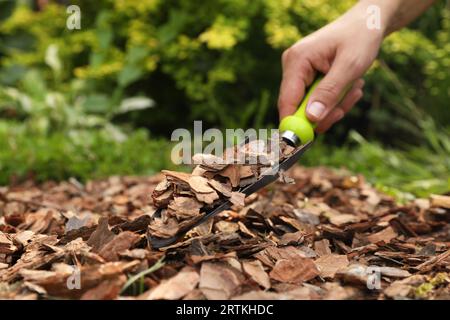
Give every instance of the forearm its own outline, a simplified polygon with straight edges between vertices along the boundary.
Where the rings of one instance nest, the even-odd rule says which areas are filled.
[[[397,4],[396,10],[394,12],[391,16],[386,33],[386,35],[398,30],[404,27],[413,21],[431,6],[436,0],[394,0]],[[391,0],[384,0],[387,1],[393,1]]]
[[[367,19],[369,13],[368,8],[371,6],[377,6],[379,9],[381,21],[381,30],[385,36],[404,27],[414,20],[431,6],[435,0],[360,0],[347,14],[356,14]]]

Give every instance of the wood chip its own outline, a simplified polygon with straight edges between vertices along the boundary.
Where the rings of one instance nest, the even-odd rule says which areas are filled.
[[[162,282],[155,288],[151,290],[146,299],[153,300],[176,300],[182,298],[194,290],[197,285],[198,285],[200,277],[198,273],[194,269],[190,268],[185,268],[171,278]]]
[[[242,277],[236,270],[231,267],[229,267],[222,263],[203,262],[200,273],[200,280],[199,287],[202,293],[210,300],[225,300],[235,295],[239,294],[242,281]]]
[[[231,197],[232,195],[231,187],[230,187],[215,180],[208,180],[208,184],[214,189],[221,194],[226,197]]]
[[[240,170],[239,166],[237,166],[233,165],[235,166],[228,166],[223,170],[219,172],[219,174],[220,176],[228,178],[231,184],[234,188],[239,186],[240,178]]]
[[[248,274],[252,279],[253,280],[265,289],[269,289],[271,286],[269,275],[266,273],[261,262],[257,260],[252,260],[254,261],[245,261],[243,264],[243,268],[244,272]]]
[[[140,236],[132,232],[126,231],[116,236],[99,250],[99,255],[103,257],[107,261],[119,261],[119,254],[124,251],[129,249],[140,240]]]
[[[345,255],[327,254],[329,255],[324,255],[314,261],[320,273],[320,276],[324,278],[334,278],[337,271],[348,266],[349,262],[347,256]]]
[[[202,204],[200,202],[193,198],[187,197],[176,197],[169,203],[168,208],[173,211],[174,211],[176,216],[180,218],[189,218],[194,217],[200,214],[200,209],[202,208]]]
[[[330,243],[328,239],[323,239],[319,241],[316,241],[314,244],[314,248],[316,252],[319,256],[323,256],[328,255],[332,253],[330,247]]]
[[[430,196],[431,202],[431,206],[443,208],[450,209],[450,196],[438,195],[432,195]]]
[[[275,280],[282,282],[297,284],[310,280],[321,274],[312,260],[307,258],[296,257],[289,260],[284,259],[278,260],[273,269],[270,273],[270,277]]]
[[[232,192],[230,199],[230,202],[234,205],[240,208],[243,208],[245,205],[245,194],[240,192]]]
[[[87,242],[88,245],[92,247],[94,251],[98,252],[98,251],[115,237],[114,233],[111,232],[108,225],[108,219],[106,218],[101,218],[96,229],[92,234]]]
[[[367,240],[372,243],[376,244],[382,242],[387,244],[388,243],[393,239],[397,237],[397,233],[395,231],[392,227],[388,227],[384,229],[377,233],[372,234],[367,237]]]
[[[203,299],[355,299],[359,300],[412,299],[445,299],[448,295],[450,252],[448,195],[432,196],[428,199],[417,199],[409,203],[399,204],[390,196],[382,194],[365,181],[363,177],[325,168],[294,167],[288,174],[296,181],[295,185],[276,183],[239,201],[243,208],[232,207],[190,231],[173,245],[157,250],[151,247],[149,236],[167,238],[191,227],[208,212],[256,179],[268,166],[261,163],[249,165],[232,162],[219,166],[206,164],[205,157],[192,174],[169,171],[150,177],[114,177],[90,181],[83,185],[72,180],[39,184],[29,181],[0,188],[0,299]],[[258,159],[273,160],[260,143],[255,143],[254,150],[233,146],[230,151]],[[158,270],[143,275],[122,293],[126,280],[154,267]],[[369,275],[379,272],[380,288],[369,291],[368,284],[375,284]],[[70,290],[68,286],[77,285],[78,278],[81,289]],[[230,168],[225,176],[219,175]]]

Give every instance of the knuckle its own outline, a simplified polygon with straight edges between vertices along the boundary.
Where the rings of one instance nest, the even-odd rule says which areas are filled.
[[[348,67],[351,69],[349,70],[354,70],[357,72],[359,72],[365,68],[365,62],[358,56],[352,56],[347,59]]]
[[[319,94],[328,98],[334,98],[340,95],[340,90],[338,82],[333,80],[330,80],[322,82],[320,88],[316,88]]]
[[[283,64],[284,64],[288,61],[291,54],[291,48],[287,48],[289,49],[284,50],[282,54],[282,58],[281,59]]]
[[[291,48],[292,53],[291,51],[292,56],[296,58],[296,59],[300,58],[304,58],[305,57],[305,53],[308,52],[304,47],[305,46],[301,43],[297,43],[292,47]]]
[[[288,61],[296,60],[302,57],[304,51],[302,50],[300,45],[297,44],[283,51],[282,56],[282,62],[285,63],[290,62]]]

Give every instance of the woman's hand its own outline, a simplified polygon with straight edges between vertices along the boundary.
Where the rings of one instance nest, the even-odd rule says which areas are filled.
[[[365,83],[361,78],[371,65],[378,53],[383,37],[382,30],[368,30],[365,16],[355,17],[355,13],[349,12],[339,19],[301,40],[285,51],[282,56],[283,76],[278,104],[281,119],[295,112],[304,96],[306,88],[311,85],[318,72],[325,74],[324,78],[311,96],[306,110],[307,116],[310,120],[317,123],[317,132],[323,132],[329,129],[334,123],[338,121],[349,111],[363,95],[362,89]],[[341,101],[340,97],[348,86],[353,86]]]
[[[310,98],[306,111],[307,117],[318,124],[316,131],[320,133],[326,131],[349,111],[363,95],[364,82],[361,78],[369,68],[377,56],[383,39],[385,35],[406,24],[427,8],[434,1],[430,0],[362,0],[337,20],[301,40],[285,51],[282,56],[283,75],[278,104],[280,117],[283,118],[295,112],[304,96],[306,88],[311,85],[318,72],[326,75]],[[375,4],[380,10],[380,28],[369,28],[367,23],[369,15],[367,8]],[[341,98],[347,87],[351,87],[345,96]],[[411,2],[418,3],[414,7]]]

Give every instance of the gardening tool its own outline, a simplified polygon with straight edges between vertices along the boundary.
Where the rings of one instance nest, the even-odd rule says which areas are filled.
[[[280,126],[280,130],[282,133],[282,139],[292,146],[296,148],[294,152],[288,157],[266,171],[262,174],[256,182],[245,187],[238,191],[244,193],[246,197],[254,193],[267,186],[279,178],[280,171],[286,171],[294,165],[308,148],[312,145],[314,138],[314,131],[315,125],[308,120],[305,113],[306,108],[310,96],[319,83],[322,78],[320,77],[309,87],[308,92],[305,96],[299,108],[295,114],[287,117],[282,120]],[[168,238],[158,238],[150,235],[148,238],[152,247],[156,249],[169,246],[185,235],[188,231],[201,224],[221,212],[230,208],[231,204],[229,200],[225,200],[207,213],[194,224],[178,232],[175,236]],[[157,218],[161,217],[162,209],[158,209],[153,216]]]

